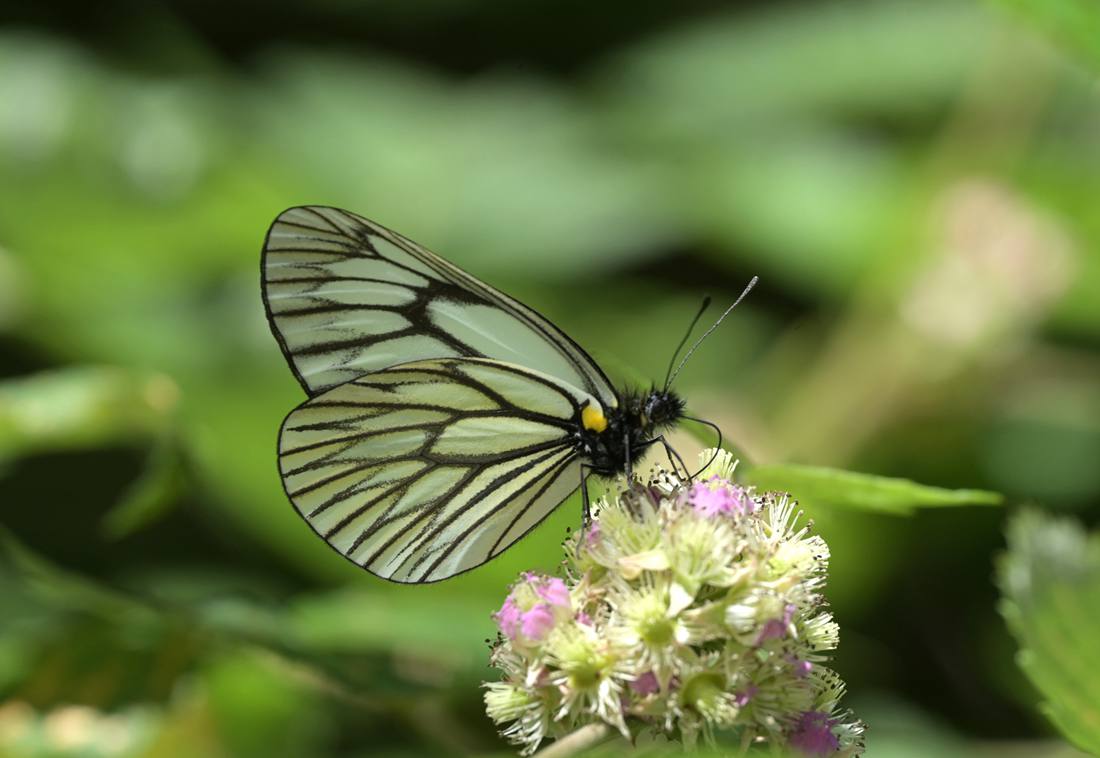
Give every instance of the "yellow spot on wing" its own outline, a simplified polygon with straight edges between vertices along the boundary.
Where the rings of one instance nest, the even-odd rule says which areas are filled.
[[[585,429],[599,433],[603,432],[607,426],[607,421],[602,411],[598,405],[590,404],[583,408],[581,415],[582,424]]]

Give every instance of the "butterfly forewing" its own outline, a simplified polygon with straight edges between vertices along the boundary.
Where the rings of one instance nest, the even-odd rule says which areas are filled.
[[[287,492],[299,512],[332,547],[376,575],[402,582],[438,581],[482,564],[523,536],[576,488],[581,478],[574,437],[584,405],[598,403],[590,394],[543,373],[496,361],[477,359],[439,359],[402,364],[356,378],[309,399],[287,417],[280,434],[280,467]]]
[[[513,363],[550,375],[597,398],[606,409],[617,406],[617,395],[602,370],[583,349],[537,312],[475,278],[404,237],[347,211],[317,205],[288,209],[277,218],[267,234],[262,265],[265,303],[274,331],[297,378],[311,396],[366,374],[407,361],[451,357],[486,358]]]

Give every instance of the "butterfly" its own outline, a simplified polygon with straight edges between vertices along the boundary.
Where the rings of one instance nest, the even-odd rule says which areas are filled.
[[[431,583],[470,570],[496,557],[537,525],[592,474],[607,477],[628,473],[647,448],[684,417],[684,401],[670,389],[672,363],[664,386],[642,393],[617,391],[593,357],[544,316],[401,235],[348,211],[322,206],[300,206],[281,212],[267,232],[261,259],[263,299],[269,323],[289,366],[309,398],[286,416],[279,433],[278,463],[286,495],[312,529],[343,556],[381,578],[404,583]]]

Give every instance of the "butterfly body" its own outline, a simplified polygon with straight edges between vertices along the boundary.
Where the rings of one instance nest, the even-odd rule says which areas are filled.
[[[647,448],[662,432],[673,427],[683,415],[684,402],[677,394],[655,388],[645,393],[625,393],[616,407],[607,414],[606,423],[600,431],[588,428],[583,422],[579,437],[578,452],[584,457],[588,470],[600,476],[611,477],[627,473],[645,453]]]
[[[344,557],[382,578],[409,583],[433,582],[464,572],[500,554],[538,524],[592,473],[607,477],[630,471],[649,445],[682,417],[684,402],[667,388],[620,394],[588,353],[544,316],[402,236],[353,213],[330,207],[308,206],[287,209],[273,222],[265,241],[261,264],[264,302],[271,328],[307,399],[287,416],[279,432],[279,468],[286,495],[313,530]]]

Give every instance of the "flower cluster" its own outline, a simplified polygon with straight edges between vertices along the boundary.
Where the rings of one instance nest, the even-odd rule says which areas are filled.
[[[503,681],[486,684],[486,710],[505,736],[531,753],[545,737],[558,737],[585,724],[604,721],[632,740],[646,734],[680,740],[686,745],[732,739],[743,746],[763,741],[811,756],[851,756],[861,753],[863,725],[838,707],[845,686],[823,663],[838,641],[838,630],[822,599],[829,550],[824,541],[796,523],[800,514],[787,496],[773,493],[757,494],[731,482],[735,462],[724,451],[706,451],[707,465],[693,483],[657,470],[646,484],[630,483],[619,496],[602,498],[586,528],[566,541],[565,579],[527,573],[516,583],[495,618],[501,633],[492,651],[492,664],[503,672]]]

